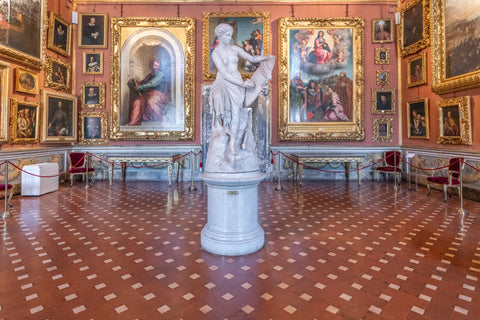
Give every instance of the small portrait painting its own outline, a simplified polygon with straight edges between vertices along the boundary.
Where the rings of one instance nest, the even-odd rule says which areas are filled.
[[[425,139],[429,139],[429,125],[428,120],[429,116],[428,111],[428,99],[422,99],[407,103],[408,125],[408,138]]]
[[[84,69],[83,73],[86,74],[103,74],[103,53],[89,52],[84,52]]]
[[[67,68],[57,62],[53,62],[52,67],[51,80],[55,83],[62,85],[66,85],[68,80],[67,75]]]
[[[84,139],[100,139],[101,137],[101,118],[99,117],[84,117],[84,122],[83,124],[85,129],[84,134]]]
[[[376,19],[372,20],[372,32],[373,30],[372,38],[372,42],[375,43],[382,43],[393,42],[393,36],[392,29],[393,25],[392,21],[394,21],[390,18],[391,19]]]
[[[375,48],[375,64],[389,64],[390,62],[390,48]]]
[[[384,123],[380,123],[378,126],[378,133],[379,131],[378,135],[382,137],[383,137],[387,136],[388,132],[388,124]]]
[[[89,13],[79,13],[79,48],[106,48],[106,38],[108,22],[107,14]]]
[[[385,118],[381,117],[383,118],[377,118],[373,119],[373,142],[392,142],[393,140],[393,119],[391,118]]]
[[[38,117],[39,104],[35,103],[12,99],[11,118],[12,116],[11,129],[12,134],[9,141],[12,143],[33,143],[38,142],[39,138],[39,115]]]
[[[53,57],[48,54],[46,58],[45,73],[45,86],[57,90],[63,91],[68,93],[70,90],[70,64],[64,62],[59,59]]]
[[[418,1],[416,4],[409,8],[404,12],[404,20],[403,47],[407,47],[419,41],[423,38],[423,5],[422,1]]]
[[[372,114],[394,114],[395,110],[395,89],[381,89],[373,88],[372,91]]]
[[[60,17],[55,14],[56,13],[51,12],[49,22],[49,29],[47,47],[51,50],[61,54],[65,56],[70,56],[71,38],[71,25]]]
[[[82,95],[81,93],[82,108],[103,108],[105,104],[105,83],[97,82],[85,82],[81,84],[81,89]]]
[[[424,84],[426,83],[426,54],[427,53],[423,52],[414,56],[408,60],[407,68],[407,72],[408,76],[407,81],[408,87],[412,87]]]
[[[377,70],[377,72],[376,83],[379,85],[385,85],[390,83],[389,74],[389,70]]]
[[[450,106],[447,106],[441,109],[442,115],[441,115],[443,127],[442,136],[451,136],[453,137],[460,136],[460,119],[458,107],[459,106],[454,105]]]
[[[63,93],[46,91],[46,90],[42,92],[43,113],[42,122],[42,142],[75,142],[77,135],[77,99],[75,96]]]
[[[16,75],[15,79],[16,89],[17,92],[21,92],[33,94],[38,94],[39,92],[38,81],[38,75],[36,74],[21,68],[17,68],[16,71]]]
[[[471,117],[470,100],[470,96],[466,96],[462,97],[452,98],[444,100],[439,103],[439,114],[440,136],[437,142],[444,144],[459,144],[472,145],[472,139]]]

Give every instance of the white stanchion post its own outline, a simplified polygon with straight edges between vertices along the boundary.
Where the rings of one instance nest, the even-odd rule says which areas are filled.
[[[8,218],[11,217],[11,213],[8,210],[8,168],[9,160],[5,161],[5,185],[4,204],[4,212],[2,215],[2,219]]]
[[[463,166],[464,159],[459,159],[460,163],[459,169],[460,173],[459,175],[460,185],[460,190],[459,194],[460,198],[460,208],[458,209],[458,213],[462,215],[466,214],[463,208],[463,180],[462,176]]]
[[[188,190],[191,192],[193,192],[197,191],[197,187],[194,184],[194,169],[195,165],[194,156],[193,150],[191,154],[190,155],[191,176],[191,185]]]
[[[275,191],[280,191],[284,190],[282,186],[281,185],[281,173],[280,156],[280,152],[278,152],[277,155],[273,156],[277,159],[276,160],[278,171],[278,175],[277,186],[275,187]]]

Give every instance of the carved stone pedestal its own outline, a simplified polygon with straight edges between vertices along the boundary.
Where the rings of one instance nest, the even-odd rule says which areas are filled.
[[[201,179],[207,183],[208,189],[208,219],[206,224],[201,233],[201,246],[207,251],[219,255],[234,256],[252,253],[263,247],[264,243],[264,232],[258,222],[258,205],[257,201],[258,185],[265,175],[257,171],[253,172],[241,173],[212,173],[208,172],[200,175]]]

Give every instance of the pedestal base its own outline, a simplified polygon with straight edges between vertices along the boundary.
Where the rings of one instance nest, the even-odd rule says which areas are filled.
[[[258,222],[258,205],[257,201],[258,185],[265,175],[259,172],[237,173],[227,174],[207,172],[199,176],[208,184],[208,216],[207,223],[201,233],[201,246],[207,251],[215,254],[231,256],[242,255],[252,253],[263,247],[264,243],[264,232]]]

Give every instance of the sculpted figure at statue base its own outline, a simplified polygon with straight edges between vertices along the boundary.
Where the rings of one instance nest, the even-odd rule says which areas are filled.
[[[216,78],[212,86],[209,99],[213,120],[206,163],[206,172],[228,173],[258,171],[259,164],[256,152],[256,142],[252,132],[252,111],[249,107],[255,100],[261,91],[271,78],[271,74],[275,61],[275,56],[252,56],[238,46],[231,44],[233,30],[231,26],[223,23],[218,25],[215,30],[219,43],[212,54],[212,59],[218,71]],[[259,63],[259,66],[251,78],[244,81],[238,69],[239,57],[252,63]]]

